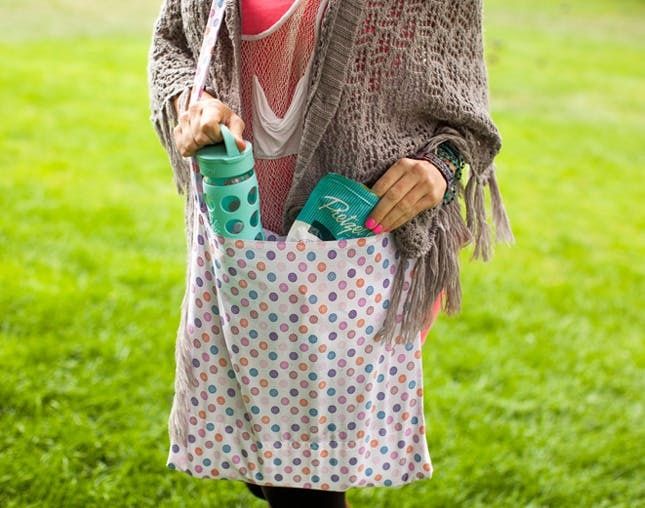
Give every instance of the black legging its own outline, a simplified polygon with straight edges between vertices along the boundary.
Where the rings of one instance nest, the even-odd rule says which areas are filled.
[[[308,508],[346,508],[345,492],[308,489],[267,486],[261,486],[245,482],[248,489],[257,497],[261,499],[267,500],[271,508],[291,508],[295,506],[305,506]]]

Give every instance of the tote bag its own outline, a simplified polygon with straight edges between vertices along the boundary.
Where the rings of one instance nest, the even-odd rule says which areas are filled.
[[[393,276],[401,259],[396,250],[390,233],[350,240],[289,242],[265,229],[266,240],[240,240],[217,236],[209,223],[199,171],[193,159],[189,200],[192,224],[185,306],[177,339],[175,392],[169,422],[170,447],[166,466],[197,477],[237,480],[263,485],[343,491],[355,486],[397,486],[432,476],[432,467],[425,436],[421,342],[385,344],[374,340],[388,309]],[[211,53],[224,12],[224,0],[214,0],[192,92],[203,87]],[[403,291],[410,290],[411,267],[407,268]]]

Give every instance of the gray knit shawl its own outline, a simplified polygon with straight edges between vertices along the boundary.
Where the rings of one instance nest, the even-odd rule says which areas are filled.
[[[414,340],[429,315],[430,306],[443,288],[447,291],[442,308],[448,315],[459,312],[461,304],[458,251],[474,240],[475,247],[471,258],[491,259],[492,241],[484,201],[484,189],[488,185],[497,241],[515,243],[496,180],[493,160],[501,146],[500,136],[489,115],[487,74],[483,56],[481,0],[329,0],[315,51],[303,133],[291,189],[285,207],[284,228],[286,232],[316,183],[326,172],[335,171],[371,186],[398,158],[413,157],[420,151],[449,140],[460,150],[469,166],[467,185],[459,185],[457,199],[424,212],[393,233],[400,255],[416,262],[413,282],[405,303],[401,301],[404,262],[395,276],[390,308],[396,310],[402,302],[405,310],[401,331],[406,340]],[[184,105],[192,82],[210,4],[209,0],[165,0],[154,28],[149,57],[149,86],[153,124],[170,159],[178,192],[186,195],[186,241],[191,242],[191,192],[186,192],[189,181],[189,160],[181,157],[174,144],[171,131],[177,120],[170,99],[180,93]],[[249,113],[240,109],[240,13],[238,0],[227,0],[227,10],[213,55],[210,78],[216,95],[244,119]],[[395,311],[389,314],[380,335],[390,341],[396,334]],[[465,222],[461,214],[461,202],[465,203]]]

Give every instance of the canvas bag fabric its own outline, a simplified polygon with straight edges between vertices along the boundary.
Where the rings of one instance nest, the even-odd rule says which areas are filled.
[[[432,467],[425,435],[421,341],[407,344],[387,344],[373,340],[388,309],[393,277],[401,260],[390,233],[348,240],[287,242],[267,231],[266,241],[240,240],[217,236],[209,224],[199,171],[193,159],[189,205],[192,209],[193,233],[189,247],[189,267],[185,297],[187,303],[178,334],[175,391],[169,422],[170,448],[166,465],[197,477],[241,480],[263,485],[343,491],[358,486],[396,486],[432,476]],[[224,0],[214,0],[199,60],[191,102],[197,100],[206,78],[211,52],[224,11]],[[407,268],[403,291],[410,290],[411,265]]]

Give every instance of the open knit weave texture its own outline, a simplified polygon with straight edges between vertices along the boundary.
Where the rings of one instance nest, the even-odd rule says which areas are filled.
[[[501,138],[489,115],[487,75],[483,54],[481,0],[331,0],[321,22],[321,33],[316,45],[302,138],[290,191],[285,204],[284,229],[288,229],[316,183],[330,170],[371,185],[401,157],[412,157],[447,140],[460,150],[470,169],[466,186],[459,185],[456,199],[423,212],[393,233],[401,255],[415,260],[415,279],[404,304],[407,310],[400,332],[408,340],[417,340],[419,332],[427,323],[434,298],[445,288],[444,311],[452,315],[461,309],[458,251],[474,240],[475,246],[472,258],[491,259],[493,243],[484,202],[484,188],[488,186],[497,241],[515,242],[495,176],[494,158],[501,147]],[[186,104],[210,4],[201,0],[165,0],[155,26],[149,58],[149,76],[152,122],[170,158],[178,191],[187,194],[186,221],[188,243],[191,237],[191,192],[186,193],[190,166],[174,145],[172,130],[177,120],[171,99],[181,93],[181,104]],[[210,79],[219,98],[240,115],[240,12],[237,0],[228,0],[225,19],[213,54]],[[385,321],[380,337],[387,341],[396,336],[393,312]],[[396,273],[390,308],[398,308],[403,273]],[[466,208],[465,221],[461,214],[461,202]]]

